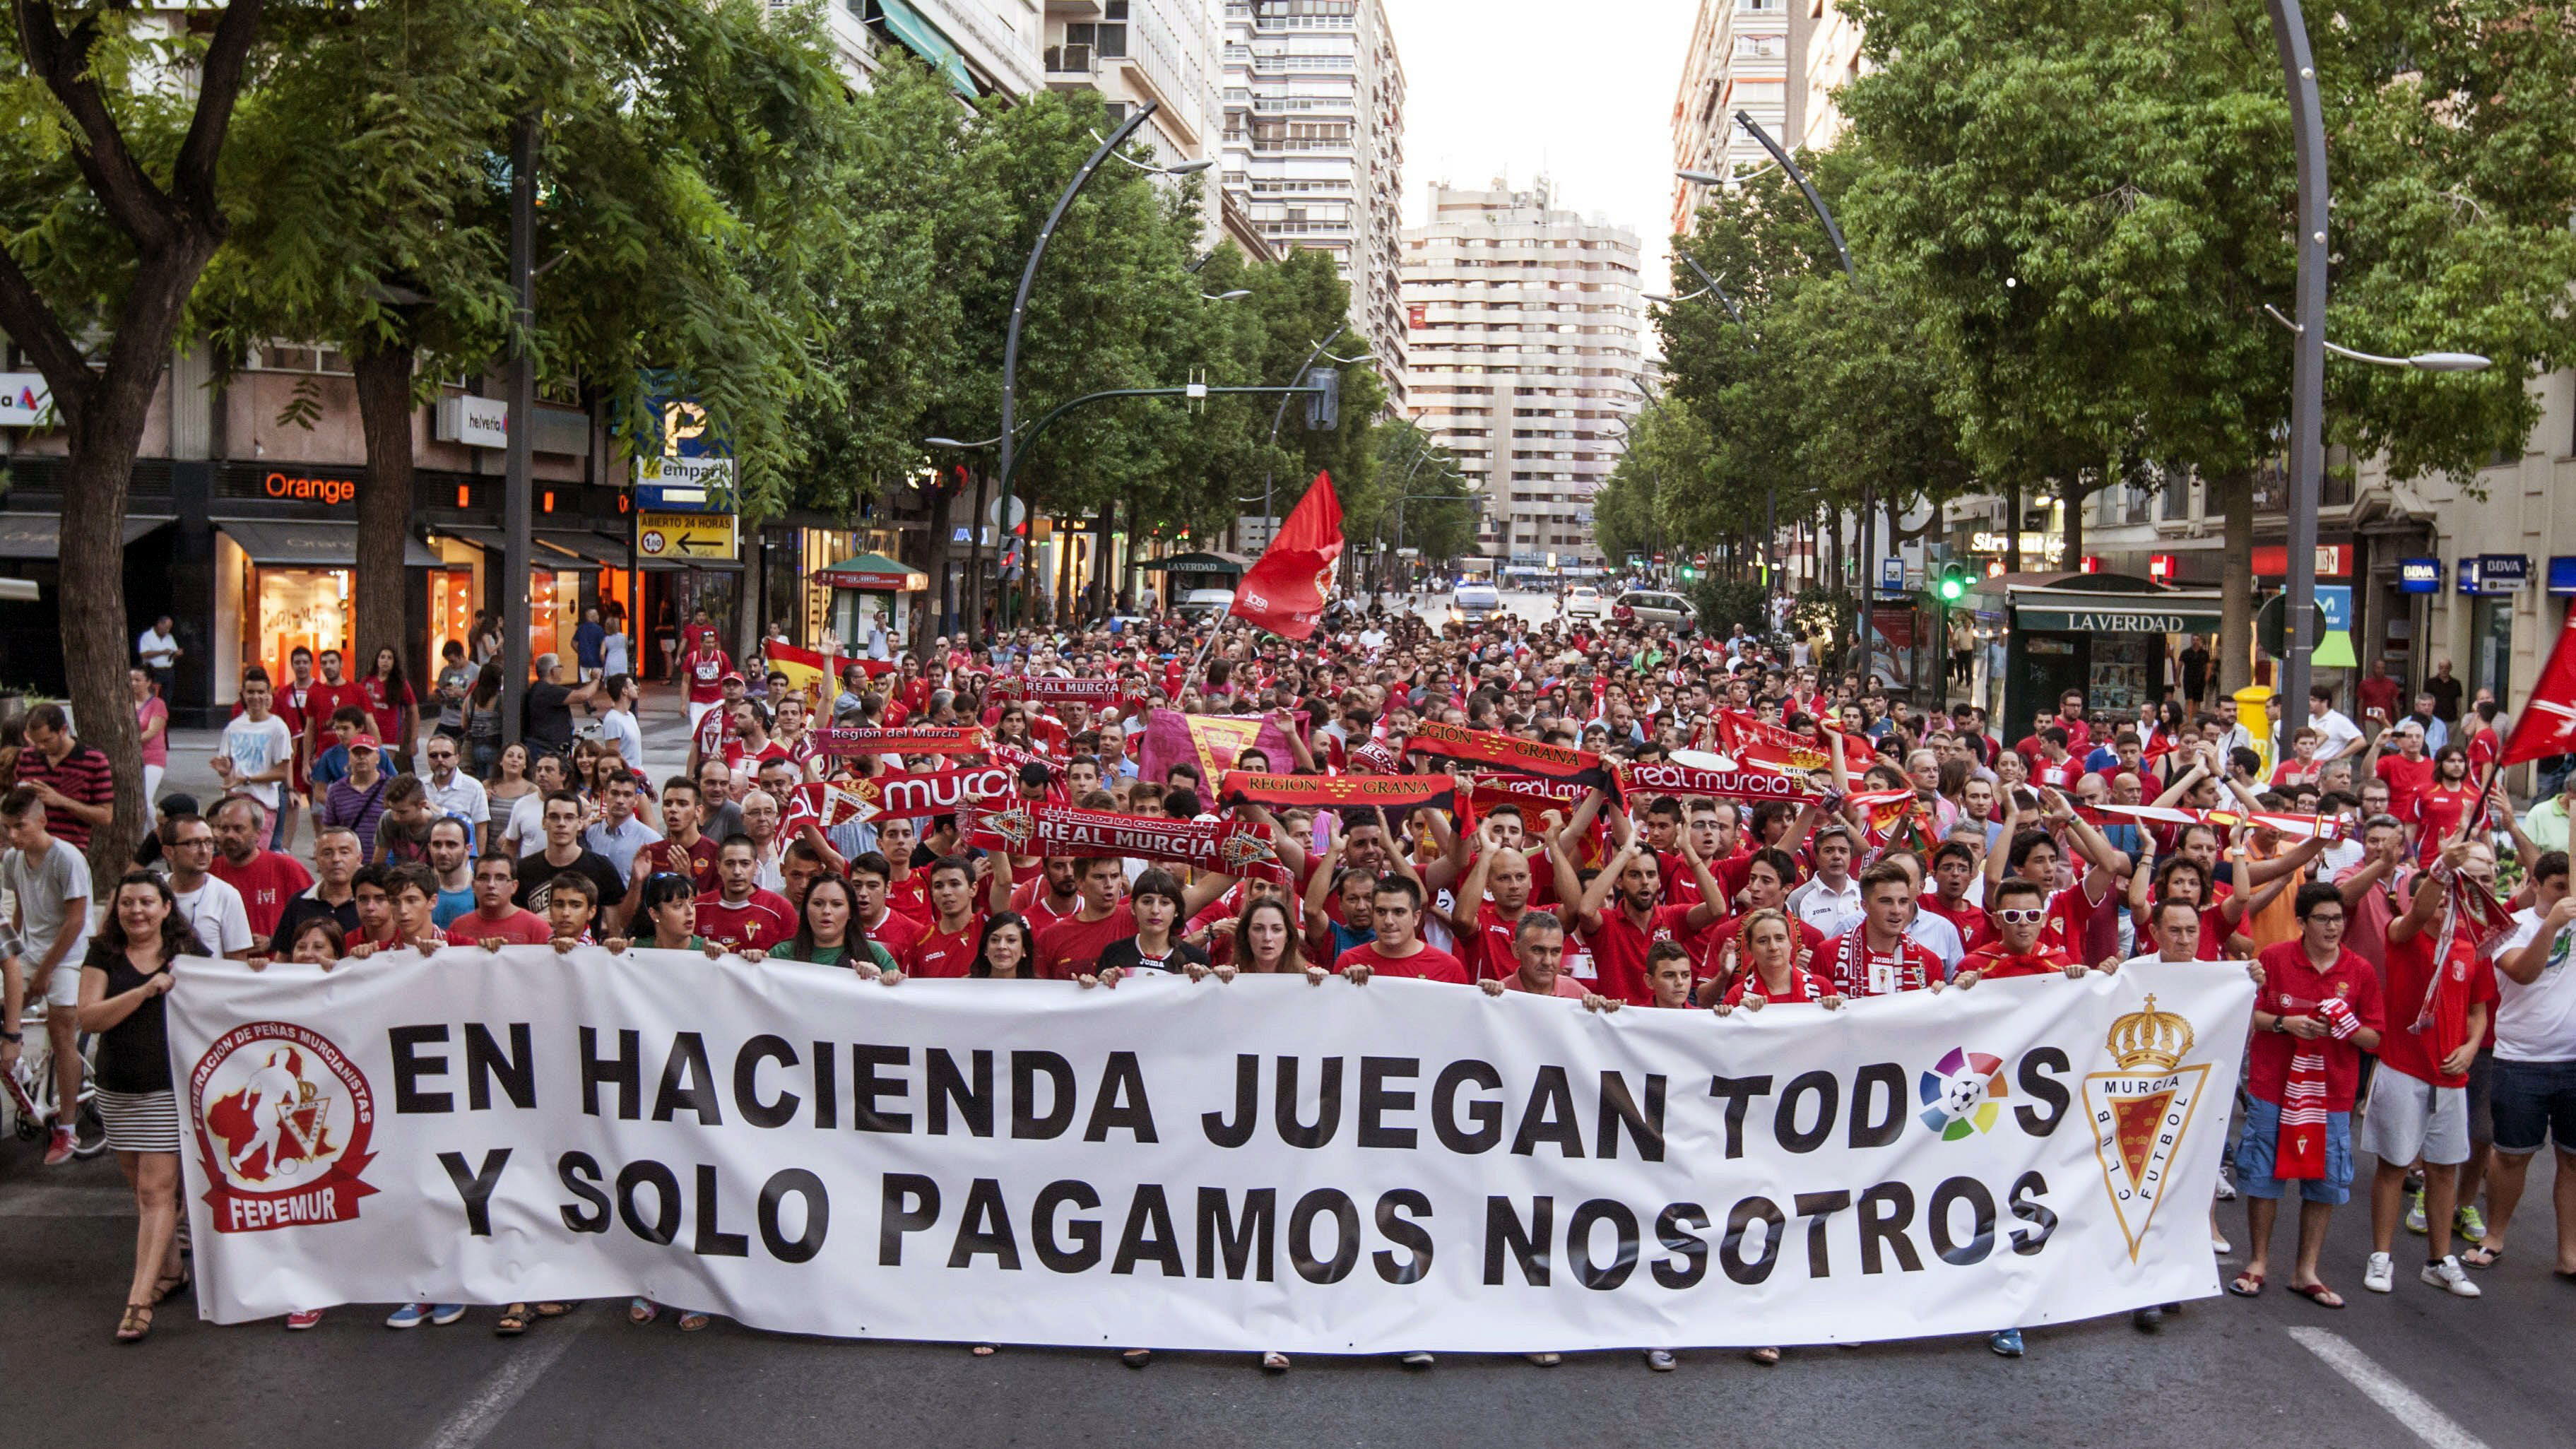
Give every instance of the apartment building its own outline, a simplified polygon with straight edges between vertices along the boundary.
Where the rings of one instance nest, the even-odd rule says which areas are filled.
[[[1485,503],[1477,547],[1503,571],[1602,565],[1593,529],[1593,500],[1617,463],[1627,425],[1644,401],[1639,238],[1634,231],[1556,207],[1544,177],[1526,189],[1431,187],[1425,225],[1405,231],[1402,299],[1410,334],[1405,350],[1408,412],[1480,487]]]
[[[1701,0],[1686,54],[1671,121],[1674,168],[1728,175],[1752,172],[1768,161],[1768,153],[1734,118],[1740,109],[1784,144],[1799,145],[1805,134],[1806,77],[1798,53],[1807,33],[1809,12],[1820,3],[1830,8],[1834,0]],[[1671,224],[1674,234],[1687,234],[1708,188],[1676,178]]]
[[[1221,184],[1275,249],[1310,248],[1331,252],[1351,291],[1351,329],[1379,360],[1394,406],[1404,405],[1406,327],[1398,296],[1404,75],[1381,0],[1224,0]]]
[[[1795,57],[1803,87],[1794,130],[1799,148],[1819,151],[1833,148],[1846,125],[1836,94],[1865,72],[1861,52],[1863,27],[1852,14],[1849,0],[1792,0],[1806,9],[1805,22],[1798,33]]]
[[[1046,0],[1047,45],[1042,55],[1047,86],[1054,90],[1094,90],[1105,96],[1112,119],[1123,121],[1132,109],[1150,100],[1158,105],[1142,131],[1160,164],[1213,158],[1221,121],[1217,33],[1213,15],[1202,0]]]
[[[1039,0],[826,0],[831,31],[848,72],[861,78],[875,70],[886,47],[910,51],[943,73],[962,97],[990,96],[1023,97],[1036,93],[1045,84],[1042,52],[1051,9]]]

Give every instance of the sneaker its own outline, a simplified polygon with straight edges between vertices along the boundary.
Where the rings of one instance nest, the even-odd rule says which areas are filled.
[[[2421,1278],[2426,1284],[2442,1288],[2454,1296],[2465,1298],[2481,1297],[2482,1291],[2478,1285],[2471,1281],[2455,1255],[2447,1255],[2437,1261],[2428,1262],[2421,1271]]]
[[[1401,1363],[1405,1368],[1427,1368],[1434,1364],[1435,1356],[1427,1351],[1415,1351],[1402,1354]]]
[[[2428,1233],[2428,1224],[2424,1203],[2424,1195],[2420,1189],[2409,1194],[2407,1209],[2404,1220],[2407,1230],[2415,1234],[2422,1235]]]
[[[2159,1306],[2149,1306],[2132,1311],[2132,1326],[2143,1333],[2155,1333],[2161,1330],[2165,1311]]]
[[[2478,1208],[2473,1205],[2462,1205],[2456,1210],[2454,1222],[2455,1233],[2471,1242],[2483,1242],[2486,1235],[2486,1225]]]
[[[43,1163],[47,1167],[59,1166],[74,1159],[76,1145],[73,1130],[67,1126],[58,1126],[53,1129]]]
[[[1645,1357],[1649,1369],[1659,1372],[1668,1372],[1675,1369],[1677,1362],[1676,1357],[1672,1351],[1661,1349],[1646,1350]]]
[[[1534,1365],[1544,1367],[1555,1367],[1561,1363],[1561,1354],[1553,1351],[1528,1353],[1524,1355],[1527,1361]]]
[[[417,1327],[429,1320],[433,1305],[425,1303],[408,1303],[398,1307],[385,1319],[385,1326],[392,1329],[405,1330]]]
[[[2016,1327],[1989,1334],[1988,1346],[1997,1355],[2013,1358],[2021,1357],[2024,1353],[2023,1333]]]
[[[2238,1195],[2230,1170],[2223,1164],[2218,1177],[2215,1196],[2217,1201],[2235,1201]]]
[[[2388,1253],[2375,1252],[2369,1255],[2363,1280],[2363,1287],[2369,1291],[2385,1294],[2393,1291],[2393,1256]]]
[[[293,1311],[286,1317],[285,1326],[288,1331],[306,1331],[318,1326],[323,1317],[323,1309]]]
[[[2225,1255],[2233,1252],[2232,1243],[2222,1235],[2213,1232],[2211,1238],[2211,1247],[2214,1254],[2219,1255]]]
[[[460,1303],[428,1305],[429,1320],[433,1325],[446,1326],[459,1321],[465,1314],[467,1305]]]

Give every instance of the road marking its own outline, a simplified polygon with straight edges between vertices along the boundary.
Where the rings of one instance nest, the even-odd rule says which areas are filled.
[[[592,1304],[592,1311],[575,1312],[568,1321],[556,1319],[551,1332],[538,1320],[539,1341],[515,1350],[508,1364],[498,1371],[424,1442],[424,1449],[474,1449],[589,1325],[605,1315]]]
[[[2342,1336],[2322,1328],[2299,1327],[2286,1330],[2290,1336],[2391,1415],[2432,1449],[2488,1449],[2483,1442],[2397,1379]]]
[[[39,1185],[18,1188],[0,1195],[0,1218],[133,1217],[136,1211],[132,1189],[112,1186]]]

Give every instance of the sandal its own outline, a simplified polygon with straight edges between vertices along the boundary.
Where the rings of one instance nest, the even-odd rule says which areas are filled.
[[[2307,1298],[2321,1307],[2340,1310],[2346,1306],[2345,1301],[2339,1294],[2321,1282],[2304,1285],[2292,1284],[2289,1289],[2292,1293]]]
[[[141,1341],[151,1330],[153,1318],[153,1306],[148,1304],[128,1303],[113,1336],[118,1344],[129,1344]]]
[[[997,1351],[997,1345],[992,1343],[978,1343],[971,1346],[970,1351],[972,1355],[980,1358],[993,1356]]]
[[[711,1316],[703,1312],[682,1312],[677,1323],[678,1330],[682,1332],[697,1332],[707,1327],[711,1321]]]
[[[2232,1295],[2250,1298],[2260,1297],[2265,1285],[2265,1276],[2260,1273],[2248,1271],[2240,1274],[2229,1283],[2228,1290]]]
[[[1262,1369],[1273,1374],[1286,1372],[1290,1366],[1290,1357],[1283,1352],[1275,1350],[1270,1350],[1263,1353],[1261,1363]]]
[[[639,1325],[650,1324],[658,1318],[659,1307],[650,1300],[639,1296],[631,1299],[628,1311],[628,1316],[631,1323]]]
[[[1146,1348],[1130,1348],[1121,1352],[1121,1362],[1130,1369],[1142,1369],[1151,1361],[1152,1351]]]
[[[156,1283],[153,1292],[153,1304],[157,1305],[177,1294],[187,1292],[193,1285],[193,1277],[190,1271],[184,1268],[179,1273],[163,1275]]]
[[[524,1303],[514,1303],[507,1306],[496,1322],[494,1329],[496,1336],[517,1336],[526,1332],[530,1325],[531,1315],[528,1305]]]
[[[535,1308],[536,1316],[549,1318],[563,1316],[573,1311],[578,1305],[572,1302],[549,1301],[536,1303]]]
[[[2482,1244],[2459,1254],[2459,1261],[2466,1266],[2477,1268],[2491,1267],[2505,1256],[2504,1248],[2500,1245],[2491,1247]]]
[[[1748,1354],[1748,1358],[1754,1363],[1766,1366],[1777,1365],[1781,1359],[1781,1349],[1775,1346],[1766,1346],[1753,1349]]]

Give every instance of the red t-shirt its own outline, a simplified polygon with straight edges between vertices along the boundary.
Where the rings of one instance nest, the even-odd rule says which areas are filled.
[[[330,731],[333,716],[343,707],[368,708],[368,699],[362,685],[355,681],[346,681],[336,684],[316,681],[307,691],[303,712],[319,735],[322,748],[327,749],[335,741]]]
[[[2390,793],[2390,813],[2402,822],[2417,822],[2417,800],[2433,783],[2433,763],[2429,756],[2410,760],[2399,754],[2382,754],[2374,768],[2375,776],[2388,784]]]
[[[930,979],[967,978],[978,953],[985,917],[979,912],[970,914],[964,928],[953,933],[939,931],[935,919],[913,946],[909,958],[900,958],[909,974]]]
[[[1492,900],[1479,903],[1476,917],[1477,933],[1471,940],[1460,942],[1474,980],[1507,980],[1517,972],[1518,962],[1513,946],[1515,923],[1505,921]]]
[[[2431,1024],[2422,1033],[2411,1029],[2427,998],[2435,989],[2434,954],[2439,942],[2439,929],[2427,929],[2405,943],[2388,945],[2385,957],[2384,1008],[2386,1019],[2378,1052],[2383,1067],[2441,1087],[2465,1086],[2467,1075],[2439,1073],[2437,1063],[2467,1040],[2467,1011],[2473,1003],[2486,1003],[2491,1021],[2499,994],[2491,962],[2480,958],[2465,934],[2455,941],[2445,970],[2441,971]]]
[[[2470,778],[2479,778],[2486,767],[2499,759],[2504,745],[2497,732],[2491,727],[2481,725],[2464,745]]]
[[[1725,993],[1723,1003],[1731,1007],[1737,1006],[1750,997],[1769,1003],[1814,1003],[1829,995],[1837,994],[1835,986],[1825,978],[1813,972],[1793,969],[1786,989],[1775,994],[1762,985],[1757,972],[1749,972]]]
[[[1584,984],[1560,971],[1553,979],[1553,985],[1548,995],[1563,998],[1580,999],[1591,994]],[[1532,994],[1522,983],[1516,970],[1500,978],[1504,990]]]
[[[2073,791],[2086,772],[2081,757],[2071,754],[2065,759],[2054,764],[2043,759],[2034,760],[2030,767],[2030,778],[2035,785],[2063,791]]]
[[[1689,945],[1695,954],[1695,979],[1704,981],[1712,977],[1723,964],[1727,946],[1738,943],[1744,921],[1751,911],[1714,923]],[[1795,949],[1809,953],[1811,959],[1826,943],[1827,939],[1818,927],[1793,916],[1788,918],[1796,933]],[[1739,967],[1749,964],[1739,958]]]
[[[1646,971],[1648,952],[1654,943],[1668,940],[1681,941],[1687,933],[1686,918],[1696,906],[1668,905],[1653,907],[1643,930],[1631,920],[1624,906],[1614,903],[1602,909],[1600,929],[1580,931],[1581,938],[1596,960],[1596,989],[1603,995],[1630,1005],[1652,999]]]
[[[899,963],[907,959],[913,948],[928,931],[923,922],[890,907],[875,926],[862,926],[863,934]]]
[[[727,652],[714,646],[711,638],[690,647],[679,662],[688,687],[687,700],[691,703],[713,703],[722,697],[722,678],[735,670]]]
[[[1969,952],[1960,963],[1959,972],[1977,971],[1982,979],[2005,979],[2061,973],[2074,962],[2061,951],[2052,949],[2044,938],[2031,953],[2017,954],[2008,951],[1999,940]]]
[[[2049,899],[2039,944],[2041,948],[2081,958],[2085,950],[2089,931],[2095,916],[2104,903],[2091,899],[2080,879],[2076,885],[2054,892]],[[1972,948],[1988,946],[2000,940],[1999,932],[1989,918],[1981,924],[1969,943]],[[2105,901],[2110,898],[2106,887]]]
[[[2369,963],[2348,948],[2341,949],[2334,965],[2321,973],[2309,962],[2302,942],[2294,938],[2263,949],[2256,957],[2266,976],[2257,996],[2256,1010],[2273,1015],[2314,1016],[2319,1005],[2330,997],[2344,999],[2362,1027],[2384,1031],[2383,1000],[2378,976]],[[2285,1096],[2290,1063],[2303,1040],[2287,1033],[2255,1031],[2249,1040],[2246,1088],[2251,1096],[2278,1105]],[[2350,1043],[2327,1037],[2317,1043],[2324,1049],[2328,1111],[2350,1111],[2354,1101],[2362,1052]]]
[[[797,910],[783,896],[757,887],[742,903],[728,903],[719,895],[699,898],[696,904],[698,934],[711,943],[747,954],[765,955],[770,948],[794,938],[797,925]]]
[[[668,838],[647,843],[637,855],[638,877],[664,872],[688,875],[701,898],[717,892],[721,886],[717,866],[720,845],[713,838],[701,833],[695,843],[684,847]]]
[[[1984,907],[1963,897],[1955,908],[1937,894],[1921,897],[1918,902],[1920,909],[1948,921],[1958,932],[1963,943],[1973,939],[1989,925]]]
[[[496,922],[485,919],[478,910],[457,918],[446,927],[445,938],[450,946],[476,946],[489,939],[498,938],[509,944],[545,944],[553,938],[547,917],[513,906],[511,914]]]
[[[1810,957],[1813,970],[1830,983],[1835,993],[1850,997],[1867,997],[1921,989],[1944,979],[1941,959],[1911,939],[1900,938],[1896,951],[1885,955],[1868,949],[1865,927],[1828,940]]]
[[[381,676],[370,675],[359,682],[364,704],[374,723],[374,731],[387,749],[397,748],[402,739],[407,711],[417,704],[417,697],[407,681],[402,685],[398,696],[388,699]]]
[[[1113,942],[1136,935],[1134,912],[1117,908],[1098,921],[1084,921],[1077,910],[1040,929],[1035,937],[1036,975],[1039,979],[1070,980],[1093,971],[1102,952]]]
[[[1078,894],[1070,898],[1070,903],[1061,908],[1056,906],[1046,888],[1047,882],[1041,877],[1022,882],[1015,886],[1010,899],[1011,908],[1028,920],[1033,933],[1041,932],[1057,922],[1072,917],[1080,910],[1080,898]]]
[[[2419,862],[2428,866],[2439,856],[2442,844],[2459,829],[2461,823],[2476,806],[2479,791],[2464,783],[2457,787],[2433,786],[2426,789],[2416,799],[2419,834],[2417,843]]]
[[[1462,963],[1455,956],[1425,944],[1412,955],[1400,957],[1388,956],[1371,940],[1343,951],[1333,962],[1333,970],[1342,971],[1354,965],[1366,965],[1375,975],[1435,981],[1452,984],[1469,984],[1471,979]]]
[[[233,887],[242,898],[249,927],[256,939],[264,941],[273,936],[288,901],[315,884],[312,876],[298,861],[281,852],[261,850],[246,864],[237,867],[218,851],[207,873]]]
[[[902,880],[888,882],[886,901],[889,910],[910,918],[928,928],[934,923],[935,912],[927,899],[927,870],[910,871]]]

